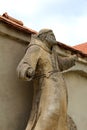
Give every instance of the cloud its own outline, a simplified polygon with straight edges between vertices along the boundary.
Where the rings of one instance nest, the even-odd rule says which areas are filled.
[[[81,42],[87,41],[87,15],[86,17],[87,11],[87,1],[85,0],[35,0],[37,1],[33,0],[8,0],[10,1],[2,0],[2,1],[0,0],[0,14],[3,14],[4,12],[8,12],[8,14],[17,19],[22,20],[27,27],[34,29],[37,31],[38,31],[42,28],[52,28],[56,36],[57,40],[69,45],[74,45],[78,43],[83,43]]]

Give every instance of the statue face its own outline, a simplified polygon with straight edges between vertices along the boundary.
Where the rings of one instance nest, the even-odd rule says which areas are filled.
[[[54,33],[51,31],[47,33],[46,40],[49,44],[53,45],[57,43]]]
[[[45,29],[41,30],[39,34],[38,33],[38,38],[45,43],[47,43],[45,44],[51,48],[53,45],[57,44],[57,42],[54,34],[53,31],[48,29],[49,30],[43,30]]]

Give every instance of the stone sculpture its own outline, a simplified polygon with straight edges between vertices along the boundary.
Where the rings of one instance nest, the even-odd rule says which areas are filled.
[[[30,44],[28,46],[26,53],[21,61],[18,66],[17,69],[18,74],[19,78],[20,78],[27,81],[33,80],[34,93],[32,107],[30,118],[26,128],[26,130],[77,130],[76,126],[72,119],[72,118],[67,115],[67,111],[68,97],[67,90],[63,75],[62,73],[64,69],[65,70],[68,69],[74,65],[75,65],[75,62],[76,56],[74,56],[63,58],[59,56],[58,55],[56,52],[57,42],[54,34],[52,30],[48,29],[41,29],[38,34],[32,35]]]

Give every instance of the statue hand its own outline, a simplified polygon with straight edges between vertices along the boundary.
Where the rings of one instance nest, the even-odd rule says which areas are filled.
[[[35,73],[35,72],[32,68],[28,68],[27,72],[26,73],[27,78],[31,79],[30,80],[34,77]]]

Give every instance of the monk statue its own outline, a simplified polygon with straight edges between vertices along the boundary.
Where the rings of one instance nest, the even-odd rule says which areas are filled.
[[[17,68],[18,76],[23,80],[29,81],[33,80],[34,93],[33,98],[32,104],[32,108],[29,120],[27,125],[26,130],[77,130],[76,126],[74,122],[70,116],[69,117],[67,113],[68,97],[67,90],[65,80],[64,82],[63,71],[64,71],[75,65],[76,58],[77,57],[73,55],[69,57],[64,58],[61,56],[59,56],[56,50],[57,50],[58,43],[57,42],[54,34],[52,30],[50,29],[41,29],[38,33],[31,36],[31,40],[29,45],[28,46],[25,54],[23,58],[20,62]]]

